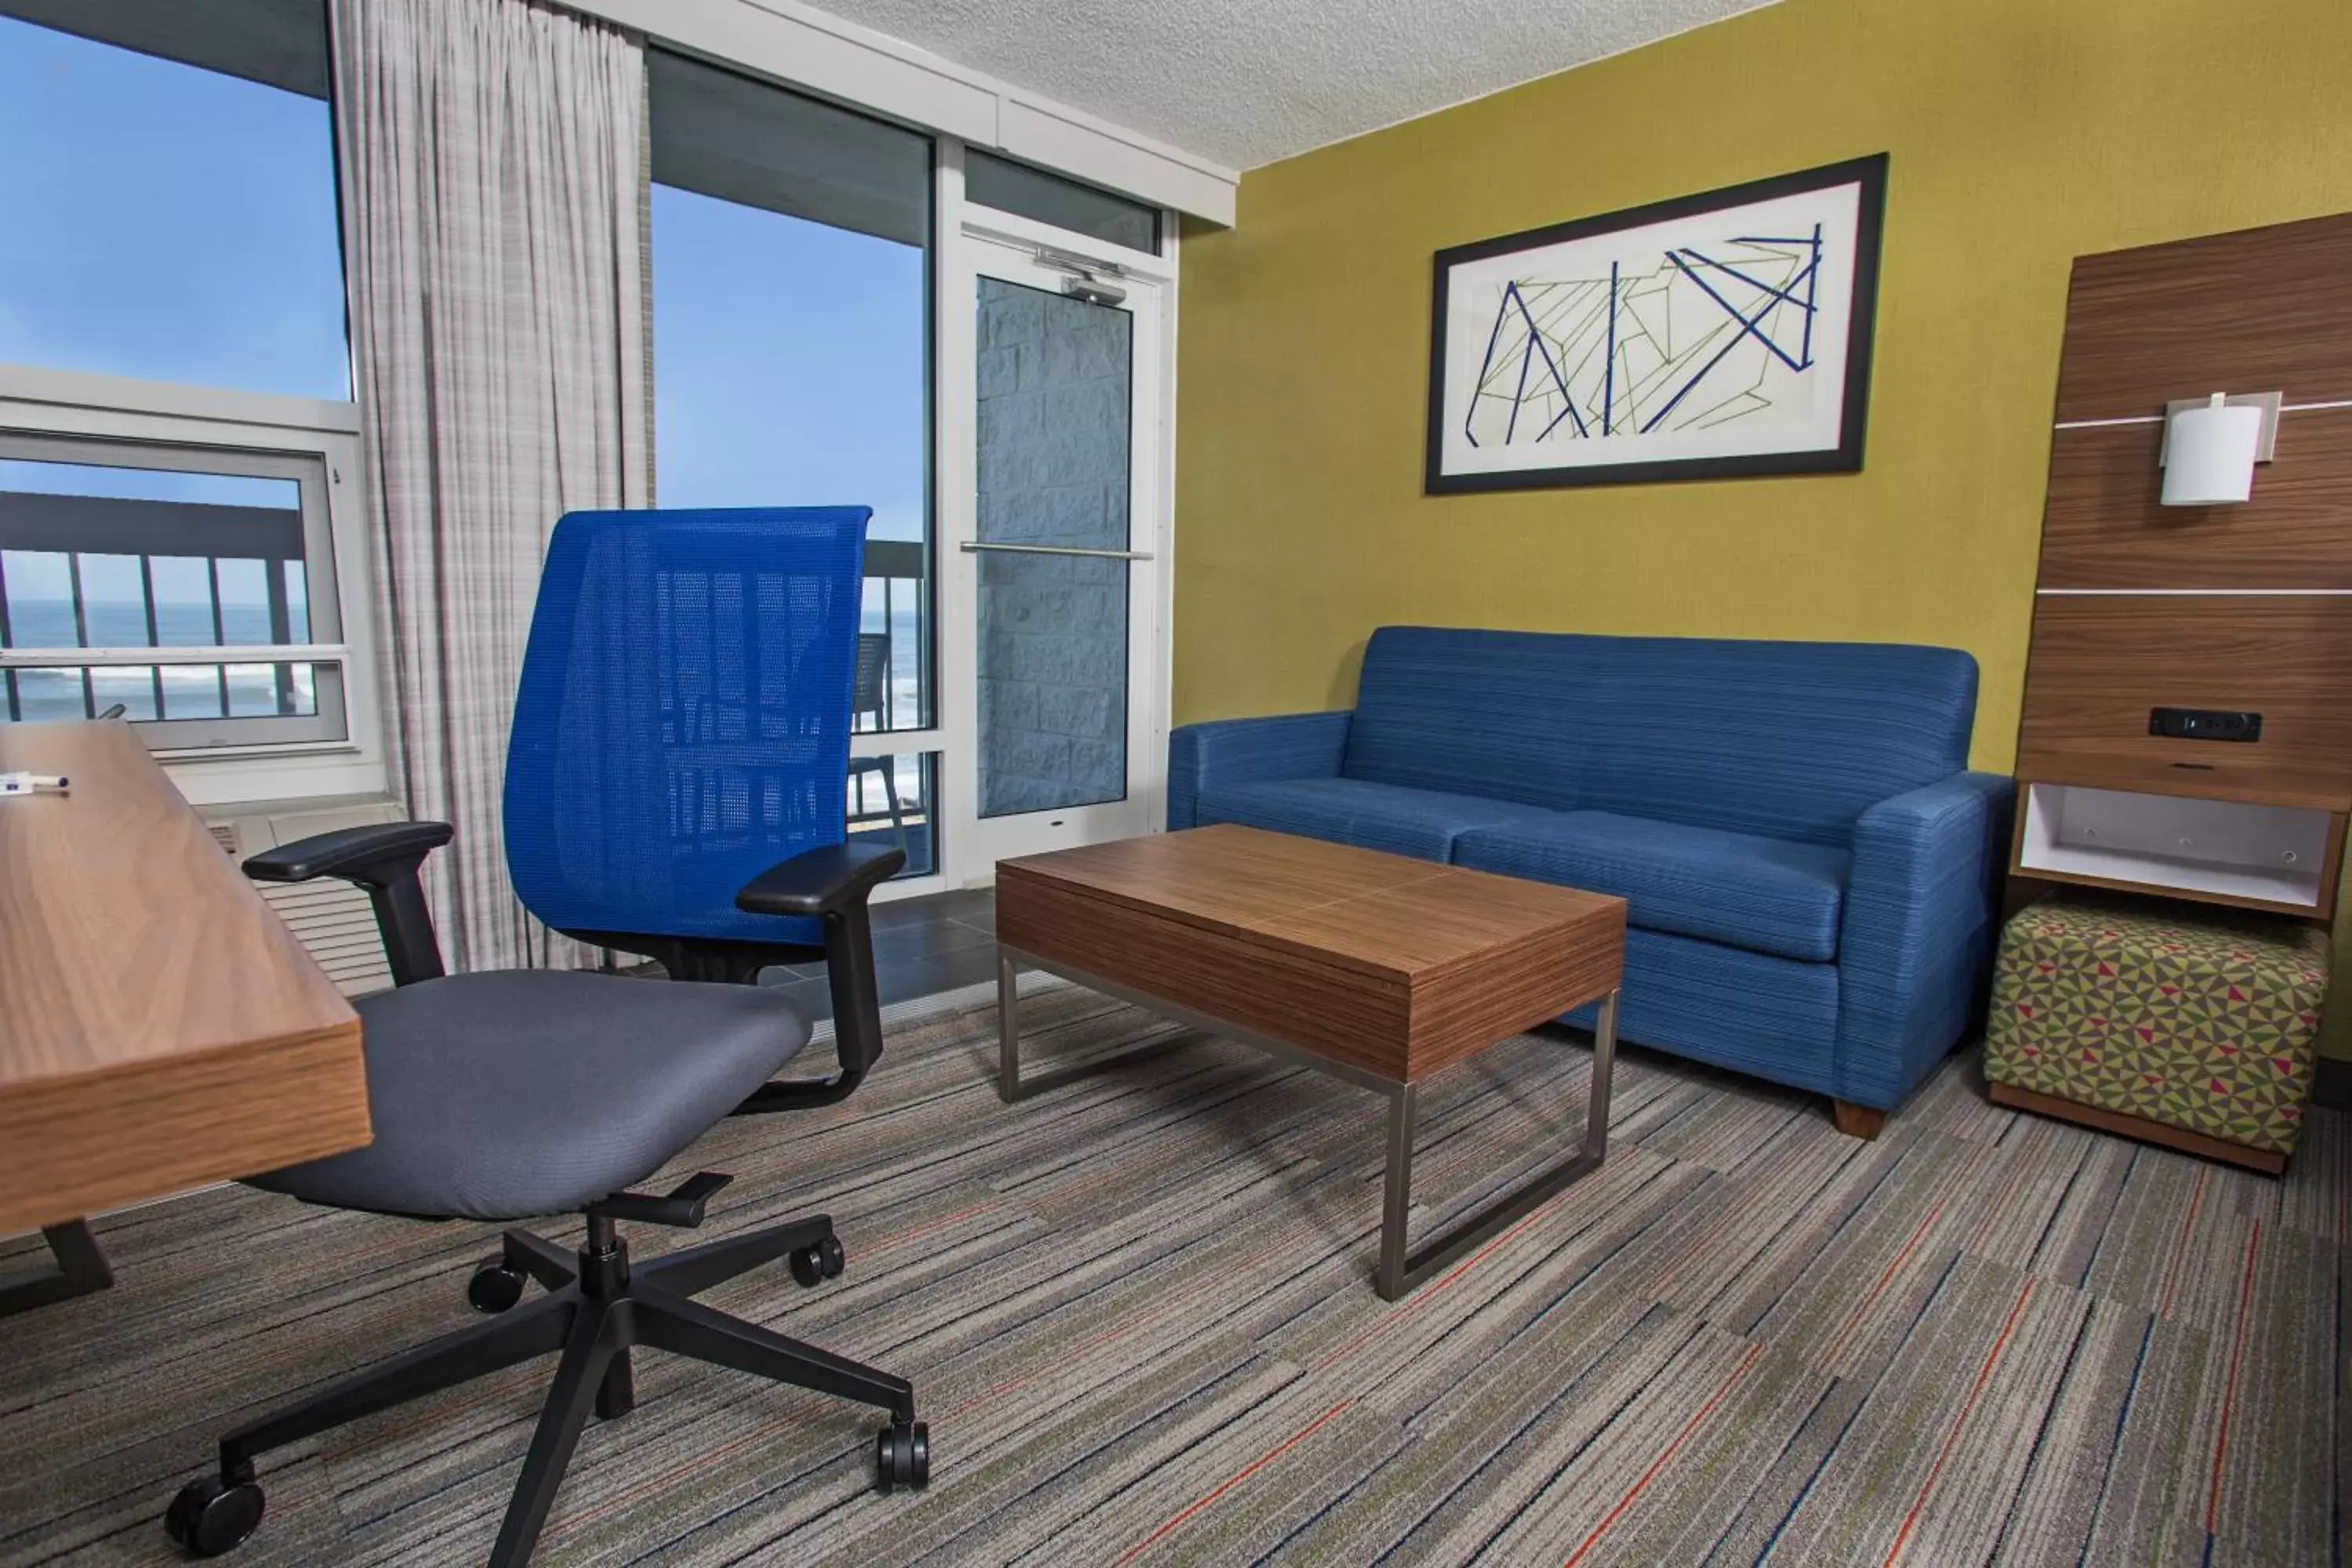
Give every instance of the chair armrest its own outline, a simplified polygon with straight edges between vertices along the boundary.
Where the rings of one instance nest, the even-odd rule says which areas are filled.
[[[905,864],[905,853],[895,847],[843,843],[806,850],[762,872],[738,893],[736,906],[748,912],[781,916],[817,917],[865,905],[874,888],[896,874]]]
[[[1871,805],[1855,823],[1840,942],[1840,1021],[1833,1074],[1838,1098],[1883,1110],[1894,1108],[1963,1035],[1980,1005],[1985,971],[1998,921],[1997,894],[2014,791],[2013,780],[2002,775],[1968,771]]]
[[[364,826],[322,833],[257,853],[241,862],[246,875],[258,880],[290,883],[307,881],[321,876],[337,876],[371,887],[411,875],[426,854],[451,842],[453,828],[439,822],[404,822]]]
[[[1352,714],[1347,710],[1196,723],[1177,728],[1171,733],[1167,827],[1171,831],[1198,826],[1197,796],[1202,788],[1251,782],[1339,776]]]
[[[365,826],[320,834],[255,854],[241,863],[246,875],[258,880],[285,883],[308,881],[321,876],[336,876],[368,891],[395,986],[441,976],[445,971],[419,878],[419,868],[428,853],[451,842],[453,827],[439,822],[414,821]]]
[[[772,1110],[832,1104],[852,1091],[882,1054],[878,977],[872,946],[869,900],[873,889],[904,867],[904,852],[894,847],[842,843],[810,849],[770,868],[738,892],[737,907],[752,913],[821,919],[840,1072],[823,1081],[785,1080],[766,1086],[743,1105],[746,1110]]]

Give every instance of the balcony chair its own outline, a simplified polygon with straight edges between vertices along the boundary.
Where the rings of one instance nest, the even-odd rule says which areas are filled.
[[[533,907],[586,919],[645,910],[593,936],[739,980],[777,952],[823,952],[832,974],[839,1070],[813,1083],[772,1081],[810,1038],[810,1024],[781,993],[755,986],[537,969],[446,974],[418,879],[422,862],[453,836],[447,825],[419,821],[336,831],[263,852],[244,863],[253,878],[286,883],[333,875],[368,890],[384,939],[395,988],[360,999],[374,1142],[363,1149],[255,1177],[252,1184],[323,1205],[420,1218],[503,1222],[576,1211],[586,1218],[576,1252],[515,1228],[471,1279],[469,1301],[496,1320],[401,1354],[224,1437],[217,1468],[184,1487],[165,1516],[172,1539],[201,1556],[217,1555],[247,1539],[264,1510],[254,1460],[264,1452],[544,1354],[562,1357],[489,1561],[499,1568],[527,1563],[588,1415],[617,1419],[634,1405],[630,1350],[642,1344],[885,1409],[875,1459],[881,1489],[927,1484],[929,1439],[908,1383],[698,1304],[696,1294],[782,1258],[803,1287],[840,1275],[845,1258],[829,1216],[820,1215],[632,1263],[620,1222],[694,1227],[728,1176],[703,1172],[665,1194],[632,1191],[749,1100],[763,1110],[839,1100],[870,1069],[882,1048],[866,902],[904,860],[898,849],[841,840],[863,508],[820,511],[573,514],[559,526],[534,621],[508,771],[508,841],[518,884],[583,890]],[[728,876],[724,917],[695,902]]]

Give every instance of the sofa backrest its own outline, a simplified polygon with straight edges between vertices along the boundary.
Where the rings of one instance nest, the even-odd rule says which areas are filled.
[[[1627,637],[1399,626],[1380,628],[1370,639],[1342,770],[1349,778],[1486,795],[1561,809],[1602,810],[1815,843],[1843,845],[1864,808],[1965,768],[1977,689],[1977,663],[1965,651],[1915,646]]]

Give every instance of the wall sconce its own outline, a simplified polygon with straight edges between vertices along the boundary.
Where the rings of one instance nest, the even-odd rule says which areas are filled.
[[[2216,392],[2209,399],[2169,402],[2158,464],[2165,469],[2160,501],[2167,506],[2204,506],[2242,503],[2250,499],[2255,464],[2273,458],[2282,393],[2230,395]]]

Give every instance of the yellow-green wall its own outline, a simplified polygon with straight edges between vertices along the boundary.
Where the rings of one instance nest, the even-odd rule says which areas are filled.
[[[1983,668],[1973,761],[2000,771],[2012,761],[2068,266],[2074,255],[2352,208],[2352,0],[1786,0],[1728,22],[1244,174],[1234,228],[1185,234],[1179,363],[1174,706],[1178,721],[1348,704],[1364,636],[1383,622],[1422,622],[1605,632],[1920,641],[1969,648]],[[1866,470],[1855,475],[1427,498],[1421,493],[1431,258],[1439,247],[1884,150],[1892,153]]]

